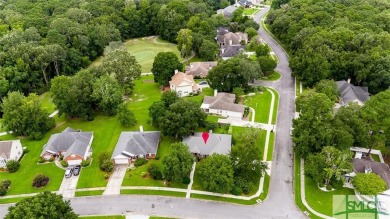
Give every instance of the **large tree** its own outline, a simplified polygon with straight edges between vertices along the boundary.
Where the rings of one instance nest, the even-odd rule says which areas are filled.
[[[197,166],[197,170],[201,181],[201,185],[207,190],[213,192],[223,193],[227,193],[231,191],[233,184],[233,176],[234,170],[231,161],[228,156],[224,155],[217,154],[213,154],[199,162]]]
[[[248,89],[249,87],[248,83],[250,83],[254,80],[259,78],[263,75],[259,65],[256,61],[252,61],[247,58],[243,56],[234,57],[227,60],[218,62],[218,65],[214,67],[209,71],[208,78],[210,82],[210,85],[212,88],[222,92],[232,92],[234,87],[241,87],[244,89]]]
[[[49,113],[45,110],[42,107],[38,97],[34,94],[30,94],[29,96],[25,97],[21,93],[17,92],[12,92],[7,95],[3,100],[2,106],[3,114],[3,125],[7,131],[12,132],[16,135],[21,136],[27,136],[33,139],[41,139],[45,133],[55,126],[54,118],[49,118]]]
[[[178,50],[179,50],[182,57],[186,57],[191,55],[192,49],[192,44],[193,40],[192,31],[189,29],[181,29],[178,33],[176,40],[178,44]]]
[[[59,218],[76,219],[79,217],[73,211],[69,200],[64,201],[61,195],[60,195],[46,191],[32,197],[26,198],[19,202],[14,206],[10,206],[8,214],[5,217],[5,219],[19,219],[42,218]]]
[[[172,181],[181,182],[185,177],[189,177],[192,168],[192,164],[194,160],[193,156],[190,152],[188,146],[183,144],[184,143],[178,142],[180,143],[175,143],[171,144],[171,149],[170,153],[166,155],[163,159],[162,164],[163,162],[163,173],[165,177],[167,180]]]
[[[162,131],[164,135],[176,138],[180,138],[184,136],[188,136],[195,131],[200,127],[204,125],[206,117],[206,115],[199,107],[195,102],[183,100],[179,100],[168,107],[157,120],[158,126]],[[161,112],[157,113],[160,114]]]
[[[199,57],[206,59],[208,61],[212,61],[216,59],[216,55],[218,54],[219,48],[217,44],[213,41],[212,41],[205,39],[204,39],[199,49]]]
[[[93,91],[91,95],[98,103],[98,106],[101,110],[109,115],[115,115],[117,112],[118,107],[122,102],[123,104],[122,95],[122,89],[118,82],[114,79],[111,77],[107,75],[105,75],[96,80],[93,86]]]
[[[171,52],[159,52],[155,58],[153,63],[152,72],[154,76],[154,81],[164,86],[167,85],[171,78],[174,74],[175,70],[182,71],[183,69],[183,65],[175,54]]]
[[[340,97],[339,93],[340,93],[335,82],[332,80],[322,80],[316,84],[315,87],[316,92],[321,93],[322,93],[328,96],[329,99],[335,102],[337,102],[339,95]]]
[[[140,77],[141,73],[141,66],[137,61],[134,56],[133,56],[125,50],[118,49],[108,53],[103,60],[102,65],[102,69],[106,74],[111,75],[115,78],[120,85],[125,89],[126,94],[130,94],[132,92],[133,84],[133,79]]]
[[[310,154],[306,160],[305,169],[305,173],[312,178],[318,183],[323,183],[328,186],[331,182],[331,180],[341,181],[344,174],[352,171],[352,163],[351,165],[352,154],[348,150],[344,152],[330,146],[325,146],[320,153],[314,154]]]

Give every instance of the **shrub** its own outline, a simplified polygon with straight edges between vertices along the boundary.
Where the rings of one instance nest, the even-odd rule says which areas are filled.
[[[134,166],[137,167],[141,166],[147,163],[149,161],[144,158],[139,158],[135,161]]]
[[[105,174],[104,177],[106,179],[108,179],[110,175],[109,174]]]
[[[62,160],[63,160],[64,156],[62,155],[60,155],[59,159]]]
[[[90,159],[86,159],[88,160],[84,160],[81,162],[81,166],[83,167],[86,167],[90,165],[91,161]]]
[[[100,168],[101,170],[109,173],[113,172],[114,168],[114,163],[110,160],[105,160],[100,166]]]
[[[49,162],[53,162],[54,160],[54,158],[50,158],[49,161]]]
[[[4,187],[4,188],[8,189],[11,184],[11,181],[9,180],[2,180],[0,183],[0,187]]]
[[[39,174],[34,177],[32,185],[37,188],[43,187],[43,186],[47,185],[48,181],[49,183],[49,178],[46,176],[42,174]]]
[[[68,165],[67,161],[63,160],[61,160],[61,165],[64,167],[68,167]]]
[[[110,160],[110,154],[107,152],[103,152],[98,155],[98,160],[99,164],[101,164],[106,160]]]
[[[386,190],[387,186],[385,182],[380,176],[373,173],[358,173],[353,179],[352,183],[358,192],[359,192],[363,195],[376,195]]]
[[[151,177],[156,180],[161,180],[162,178],[162,173],[158,166],[155,164],[151,164],[148,169],[148,171]]]
[[[6,164],[7,170],[8,168],[9,173],[13,173],[15,172],[19,169],[20,165],[21,164],[17,161],[13,160],[9,160]]]
[[[345,183],[341,180],[332,180],[331,183],[332,187],[337,190],[343,188],[344,184]]]
[[[182,179],[182,183],[188,185],[191,181],[191,179],[187,176]]]
[[[216,129],[217,125],[216,123],[211,122],[210,121],[207,125],[208,130],[210,130],[214,131]]]
[[[329,183],[326,187],[327,190],[330,191],[332,190],[332,187]]]
[[[23,149],[23,154],[25,154],[29,153],[29,150],[26,148]]]
[[[234,186],[231,192],[232,194],[237,196],[242,194],[243,191],[242,190],[240,187]]]
[[[38,160],[38,163],[44,163],[45,161],[41,156]]]
[[[7,191],[8,190],[4,187],[1,187],[0,185],[0,196],[2,196],[6,195]]]
[[[146,177],[147,173],[148,172],[142,172],[140,176],[143,178]]]
[[[159,160],[160,158],[159,154],[158,156],[157,154],[155,157],[155,160]]]

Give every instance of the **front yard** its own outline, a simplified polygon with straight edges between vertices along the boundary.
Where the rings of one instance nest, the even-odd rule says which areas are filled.
[[[248,15],[246,16],[250,15],[253,15],[259,11],[259,9],[255,8],[245,8],[243,12],[243,15]]]
[[[278,102],[279,97],[278,93],[274,90],[270,88],[267,88],[272,91],[266,90],[262,92],[256,94],[252,96],[245,96],[243,101],[243,105],[245,105],[249,107],[252,107],[255,111],[255,122],[264,123],[268,123],[270,108],[271,106],[272,96],[271,92],[275,95],[275,99],[273,113],[272,124],[275,124],[276,122],[278,106]]]

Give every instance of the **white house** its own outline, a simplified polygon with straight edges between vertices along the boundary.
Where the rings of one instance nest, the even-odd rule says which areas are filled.
[[[172,76],[171,81],[169,81],[171,91],[176,91],[179,97],[184,97],[194,93],[199,93],[200,89],[194,80],[193,75],[188,75],[184,73],[176,71],[175,69],[175,74],[176,75]]]
[[[207,113],[220,115],[224,117],[233,117],[242,118],[244,114],[245,108],[243,105],[234,103],[235,101],[235,94],[223,93],[224,92],[218,93],[216,89],[214,92],[214,96],[213,97],[209,96],[205,96],[203,102],[201,106],[201,109]]]
[[[20,140],[12,140],[8,141],[0,141],[0,168],[4,168],[6,167],[6,163],[10,160],[16,160],[16,161],[20,159],[23,153],[23,147],[21,144]]]
[[[41,154],[41,157],[46,160],[54,159],[55,157],[62,156],[64,160],[68,162],[69,165],[77,165],[91,156],[92,151],[91,146],[93,139],[93,132],[83,132],[79,130],[75,130],[69,127],[62,132],[54,134],[51,136],[47,144],[45,145]]]

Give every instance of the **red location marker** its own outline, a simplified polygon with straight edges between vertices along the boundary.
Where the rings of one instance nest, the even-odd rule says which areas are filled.
[[[206,144],[209,137],[209,133],[207,132],[203,132],[202,135],[202,137],[205,143]]]

